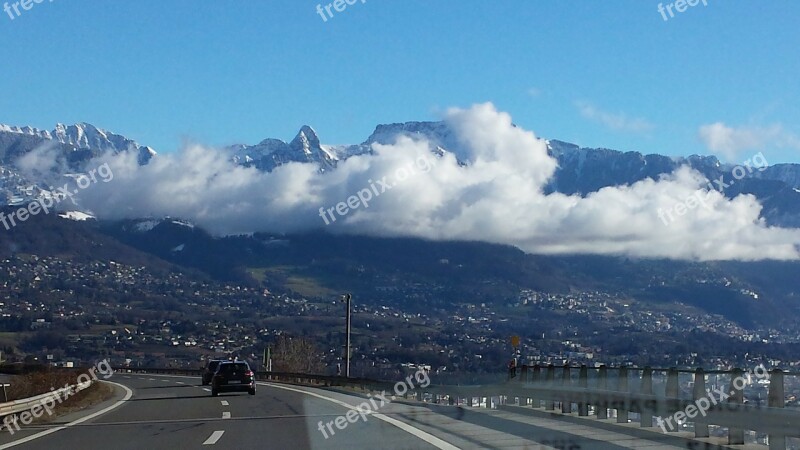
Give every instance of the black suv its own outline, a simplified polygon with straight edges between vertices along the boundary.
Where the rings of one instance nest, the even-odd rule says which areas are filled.
[[[209,360],[203,371],[202,376],[201,384],[206,385],[210,384],[214,374],[217,368],[221,361],[222,360]]]
[[[219,392],[246,391],[251,395],[255,395],[256,391],[256,386],[255,375],[252,371],[247,363],[243,361],[222,361],[219,364],[211,382],[211,396],[217,396]]]

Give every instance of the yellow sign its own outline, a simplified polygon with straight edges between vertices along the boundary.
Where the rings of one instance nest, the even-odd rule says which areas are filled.
[[[520,341],[520,337],[515,335],[511,337],[511,343],[513,347],[519,347]]]

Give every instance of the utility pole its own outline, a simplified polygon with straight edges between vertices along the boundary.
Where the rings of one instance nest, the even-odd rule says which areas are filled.
[[[343,295],[341,300],[346,303],[346,333],[345,356],[345,377],[348,378],[350,377],[350,369],[351,347],[351,303],[352,295],[348,293],[348,294]]]

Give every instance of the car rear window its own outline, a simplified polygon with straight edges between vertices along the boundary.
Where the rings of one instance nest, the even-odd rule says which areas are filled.
[[[249,370],[249,366],[246,364],[225,364],[221,366],[221,371],[228,373],[235,372],[244,372],[248,370]]]
[[[219,361],[213,361],[209,363],[209,369],[214,370],[219,366]]]

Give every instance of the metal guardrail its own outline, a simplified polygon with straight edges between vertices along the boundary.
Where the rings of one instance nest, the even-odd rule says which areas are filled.
[[[769,435],[769,449],[785,450],[787,437],[800,437],[800,410],[786,408],[784,376],[791,373],[778,370],[770,370],[768,394],[766,405],[745,404],[742,391],[733,388],[733,380],[745,373],[741,370],[717,371],[639,368],[573,367],[566,365],[561,367],[536,365],[531,367],[523,366],[517,370],[517,377],[502,385],[490,386],[431,386],[426,392],[446,397],[450,404],[458,404],[465,398],[467,406],[473,406],[474,398],[497,398],[500,405],[508,404],[508,399],[515,399],[513,403],[523,407],[540,408],[555,413],[570,414],[576,411],[578,416],[588,417],[591,408],[596,419],[609,419],[609,409],[615,412],[617,423],[629,423],[629,413],[639,414],[639,425],[644,428],[654,428],[654,417],[668,417],[693,405],[706,395],[706,375],[730,375],[730,383],[724,392],[732,395],[723,403],[714,402],[706,411],[706,416],[688,420],[694,423],[696,438],[709,438],[709,425],[728,428],[728,445],[744,445],[744,430],[751,430]],[[679,373],[692,373],[693,381],[691,398],[681,398],[678,380]],[[658,372],[665,373],[664,391],[654,392],[653,375]],[[609,371],[617,371],[616,383],[610,384]],[[633,378],[639,380],[639,386],[629,383],[634,372],[641,372]],[[666,427],[668,432],[679,432],[676,426]],[[575,369],[579,372],[574,378]]]
[[[29,411],[35,407],[42,405],[42,401],[48,398],[58,398],[69,389],[71,389],[73,393],[79,392],[91,386],[94,381],[86,381],[88,382],[80,383],[42,394],[36,396],[3,403],[0,403],[0,417],[2,417],[27,411]]]

